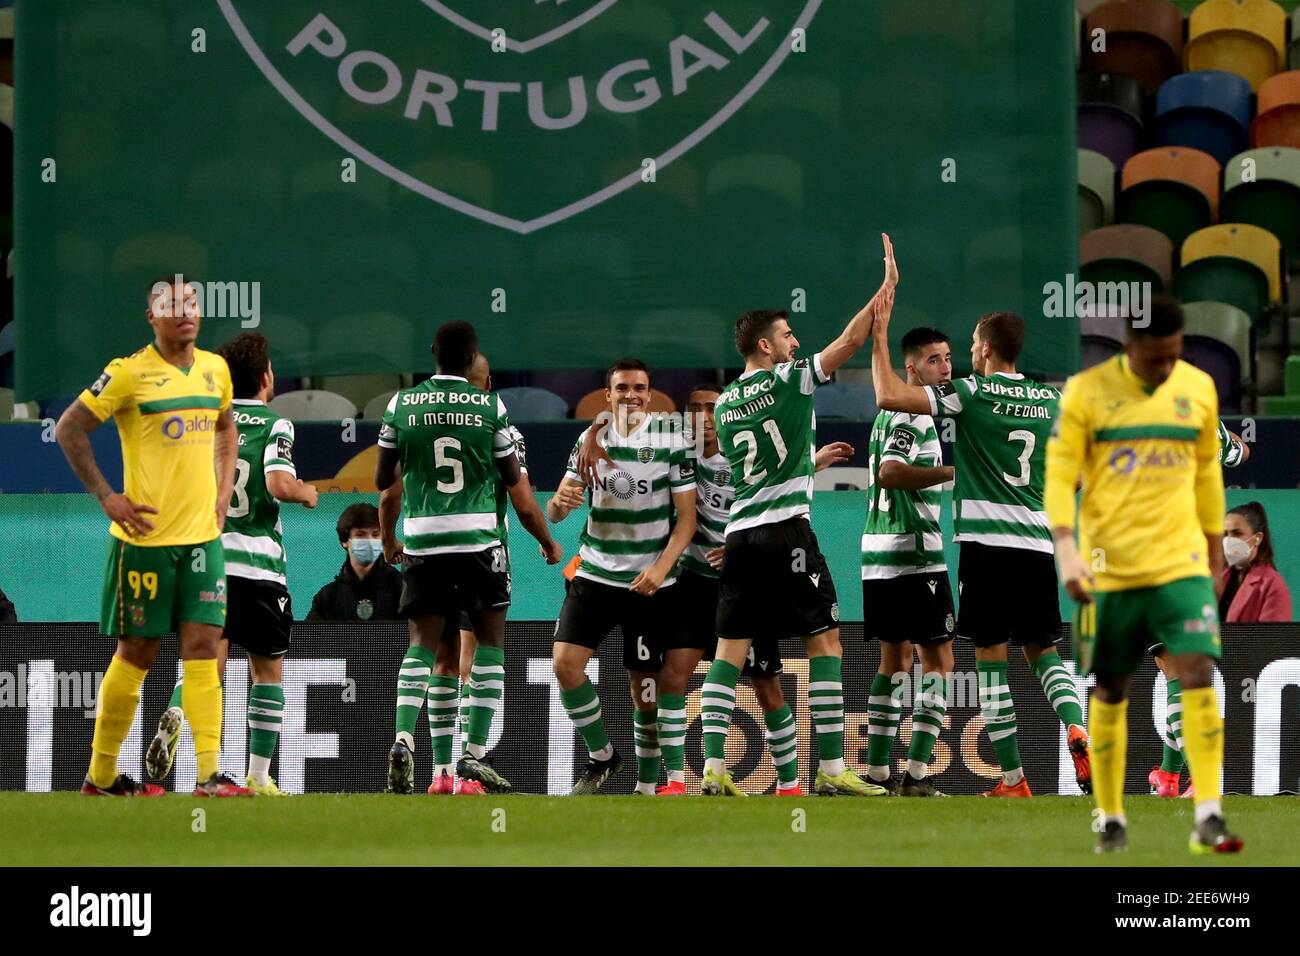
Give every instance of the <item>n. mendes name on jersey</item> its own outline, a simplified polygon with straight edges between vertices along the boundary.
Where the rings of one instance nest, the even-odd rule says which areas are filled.
[[[868,447],[868,468],[867,513],[861,544],[861,576],[863,580],[891,578],[907,574],[945,571],[940,515],[941,489],[939,485],[913,490],[883,487],[879,481],[879,469],[888,460],[919,467],[939,467],[943,465],[940,441],[931,416],[881,410],[873,424]]]
[[[575,575],[605,584],[626,588],[657,559],[671,536],[673,521],[672,494],[696,489],[695,469],[679,420],[660,414],[648,414],[637,428],[622,436],[613,426],[606,427],[600,441],[613,463],[613,467],[602,461],[598,467],[599,485],[589,492],[591,505],[586,524],[580,538],[580,561]],[[587,430],[583,430],[570,456],[565,477],[580,480],[575,463]],[[663,587],[675,582],[677,572],[674,568],[663,581]]]
[[[1043,501],[1046,447],[1057,413],[1060,394],[1054,387],[1030,380],[1020,373],[998,372],[988,376],[974,375],[937,386],[926,386],[933,416],[956,420],[954,507],[954,540],[1053,554],[1054,549]]]
[[[506,410],[500,397],[473,386],[464,377],[439,374],[409,389],[400,390],[391,400],[384,415],[378,445],[398,451],[403,478],[404,550],[412,555],[475,552],[503,545],[503,509],[500,494],[502,483],[495,460],[516,453]]]
[[[286,564],[279,502],[268,490],[266,475],[278,471],[297,477],[292,456],[294,425],[259,401],[234,399],[234,418],[239,437],[239,453],[234,490],[222,535],[227,575],[255,580],[272,581],[286,587]]]
[[[716,428],[720,446],[730,463],[735,494],[728,521],[727,533],[810,515],[815,467],[815,418],[812,396],[816,388],[830,380],[821,367],[819,354],[808,358],[777,364],[771,370],[752,369],[726,387],[715,404]]]

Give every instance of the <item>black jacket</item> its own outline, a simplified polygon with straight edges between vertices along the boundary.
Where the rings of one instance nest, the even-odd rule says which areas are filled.
[[[15,606],[7,597],[1,589],[0,592],[0,623],[16,623],[17,619]]]
[[[335,579],[320,590],[315,596],[306,619],[310,621],[332,621],[399,620],[398,609],[401,591],[401,573],[380,557],[365,578],[358,578],[346,557]]]

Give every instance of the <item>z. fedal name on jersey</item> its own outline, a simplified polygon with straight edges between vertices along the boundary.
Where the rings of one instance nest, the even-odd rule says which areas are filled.
[[[1030,386],[1012,385],[996,381],[985,380],[980,383],[981,389],[985,394],[1032,400],[1053,400],[1057,398],[1056,393],[1050,389]],[[1052,419],[1051,410],[1043,406],[1017,404],[1009,401],[1005,402],[994,402],[993,413],[1016,418]]]

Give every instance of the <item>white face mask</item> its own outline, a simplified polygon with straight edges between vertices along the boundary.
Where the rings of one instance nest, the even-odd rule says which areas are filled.
[[[1232,567],[1237,567],[1246,563],[1250,558],[1253,546],[1244,539],[1229,536],[1225,536],[1223,540],[1224,557],[1228,565]]]

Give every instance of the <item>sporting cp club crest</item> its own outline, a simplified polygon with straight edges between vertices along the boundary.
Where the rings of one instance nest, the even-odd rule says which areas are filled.
[[[654,457],[654,449],[650,446],[641,446],[637,452],[637,461],[642,464],[650,463]]]
[[[406,189],[459,213],[520,234],[531,233],[584,212],[633,188],[651,188],[666,168],[718,130],[763,89],[801,41],[824,0],[760,0],[720,12],[698,5],[671,5],[648,14],[641,0],[369,0],[282,0],[271,17],[256,0],[216,0],[230,28],[261,73],[292,108],[342,151]]]
[[[368,599],[363,598],[358,601],[356,607],[356,613],[358,618],[363,621],[371,619],[374,613],[374,607],[372,602]]]

